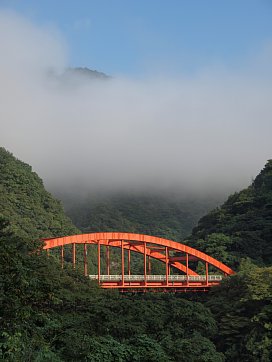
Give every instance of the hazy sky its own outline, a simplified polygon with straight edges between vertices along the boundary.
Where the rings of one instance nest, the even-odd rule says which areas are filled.
[[[157,188],[177,188],[195,190],[210,190],[224,188],[232,191],[248,185],[271,156],[272,106],[272,56],[271,1],[231,1],[125,1],[74,2],[26,1],[1,1],[0,10],[0,144],[31,165],[50,187],[71,187],[75,185],[94,189]],[[67,87],[59,81],[58,76],[70,65],[89,66],[114,76],[111,80]]]

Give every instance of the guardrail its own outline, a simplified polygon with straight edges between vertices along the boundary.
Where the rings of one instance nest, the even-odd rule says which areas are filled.
[[[166,281],[166,276],[164,275],[147,275],[145,280],[145,275],[124,275],[124,280],[125,282],[136,281],[161,281]],[[187,280],[187,275],[169,275],[168,277],[168,281],[172,282],[177,281],[206,281],[206,275],[200,275],[196,276],[188,275],[188,279]],[[122,275],[100,275],[100,278],[96,275],[89,275],[90,280],[96,280],[100,279],[100,281],[103,282],[118,281],[122,281]],[[223,277],[222,275],[209,275],[208,277],[208,281],[212,282],[213,281],[220,281],[224,278]]]

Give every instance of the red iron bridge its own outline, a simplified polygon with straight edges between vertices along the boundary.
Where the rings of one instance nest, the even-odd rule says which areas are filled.
[[[102,288],[117,289],[122,292],[129,291],[173,291],[178,292],[207,291],[213,286],[220,284],[223,278],[228,276],[234,274],[233,270],[224,264],[210,256],[198,250],[181,243],[162,238],[140,234],[117,232],[107,232],[103,233],[92,233],[53,238],[43,239],[44,243],[44,248],[49,253],[49,249],[59,248],[60,252],[61,266],[64,267],[64,253],[66,245],[71,245],[72,262],[74,270],[76,268],[78,251],[80,246],[83,250],[83,265],[84,275],[98,282]],[[121,273],[118,275],[111,275],[111,248],[119,248],[121,251]],[[93,275],[89,275],[88,270],[88,245],[96,245],[97,249],[97,274]],[[141,254],[143,258],[143,275],[133,275],[131,271],[131,259],[134,253]],[[162,275],[156,275],[152,274],[152,260],[158,260],[164,264],[165,273]],[[105,253],[105,267],[101,268],[101,251],[104,247],[103,256]],[[199,262],[203,264],[203,273],[199,274],[196,270]]]

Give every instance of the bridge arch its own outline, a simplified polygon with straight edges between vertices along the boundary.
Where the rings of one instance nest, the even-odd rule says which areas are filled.
[[[87,244],[96,244],[98,249],[98,271],[96,276],[101,285],[105,287],[109,287],[124,288],[126,283],[126,277],[124,273],[124,254],[127,252],[129,276],[130,276],[130,252],[135,252],[143,255],[144,259],[144,268],[143,283],[139,283],[144,287],[148,287],[148,277],[147,269],[148,265],[146,260],[155,259],[159,260],[165,264],[165,276],[163,281],[166,286],[174,286],[174,282],[169,284],[170,277],[170,266],[187,276],[183,285],[188,287],[189,283],[189,279],[196,280],[200,277],[197,272],[189,267],[189,261],[202,261],[206,267],[206,272],[205,279],[206,287],[209,286],[208,278],[208,270],[209,266],[213,266],[226,276],[234,274],[233,270],[221,262],[202,252],[187,245],[163,238],[148,235],[131,233],[117,232],[100,232],[98,233],[91,233],[44,239],[44,249],[47,250],[58,247],[61,247],[61,257],[63,266],[64,245],[72,245],[72,256],[74,268],[76,263],[76,245],[80,244],[84,245],[84,273],[88,276],[87,263]],[[104,245],[107,249],[107,274],[110,275],[109,260],[109,247],[116,247],[121,249],[121,263],[122,273],[120,283],[111,284],[103,283],[100,268],[100,247]],[[132,286],[131,277],[128,277],[129,286]]]

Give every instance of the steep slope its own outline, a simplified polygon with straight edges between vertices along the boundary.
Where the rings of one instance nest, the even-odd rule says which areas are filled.
[[[36,173],[34,173],[29,165],[18,160],[10,153],[3,148],[0,148],[0,214],[10,222],[12,229],[15,234],[33,239],[42,237],[72,234],[78,232],[64,212],[60,202],[53,198],[51,194],[44,189],[43,183]]]
[[[226,262],[233,264],[237,263],[242,257],[249,257],[254,261],[261,265],[272,265],[272,160],[269,160],[264,168],[249,187],[238,193],[231,195],[225,203],[219,208],[212,211],[200,219],[198,225],[194,228],[191,239],[191,244],[196,247]]]

